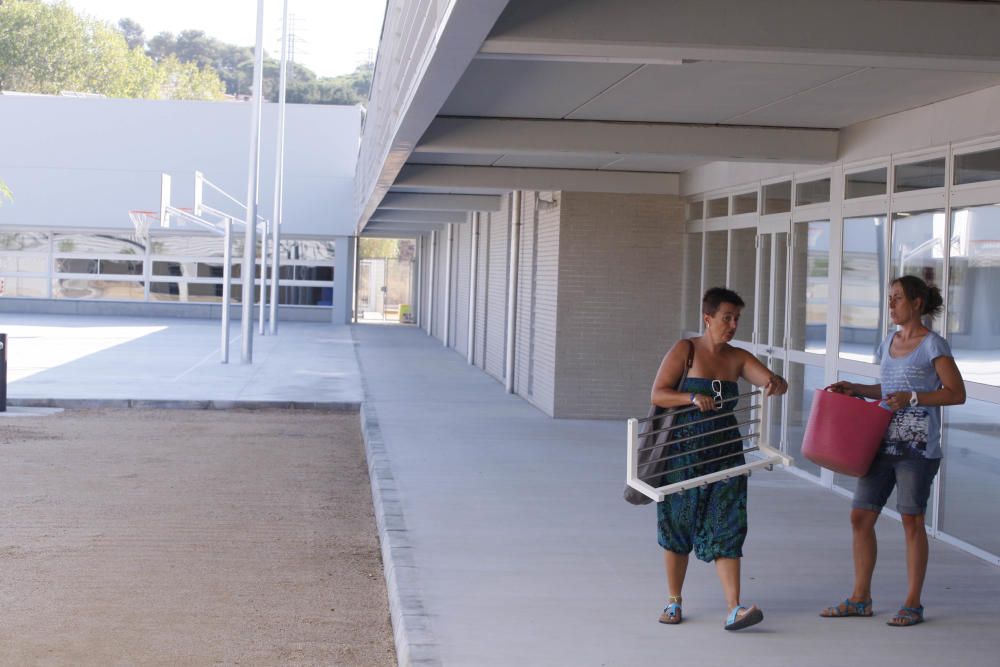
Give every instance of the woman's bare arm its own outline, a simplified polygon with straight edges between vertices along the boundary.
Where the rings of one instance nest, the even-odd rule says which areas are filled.
[[[788,389],[788,383],[780,376],[774,373],[765,366],[751,353],[743,351],[743,361],[741,371],[741,376],[753,385],[764,388],[764,396],[783,395]]]
[[[966,399],[966,393],[964,381],[953,357],[941,356],[934,360],[934,366],[942,384],[941,388],[931,392],[918,392],[918,405],[925,406],[942,406],[963,404]],[[886,404],[891,409],[896,410],[909,406],[909,400],[912,395],[911,391],[900,391],[886,397]]]
[[[690,394],[678,392],[675,388],[683,373],[692,342],[686,339],[677,342],[664,357],[657,372],[651,391],[651,404],[666,408],[686,405],[690,403]]]

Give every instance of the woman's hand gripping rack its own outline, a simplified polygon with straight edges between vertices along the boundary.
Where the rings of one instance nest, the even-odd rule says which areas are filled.
[[[661,502],[668,495],[740,475],[749,475],[752,470],[760,468],[771,470],[775,464],[789,466],[793,463],[791,458],[761,442],[761,425],[767,423],[759,389],[726,400],[748,399],[749,404],[731,411],[677,424],[673,423],[676,416],[699,410],[697,406],[669,409],[658,415],[645,418],[632,418],[627,420],[628,447],[627,452],[627,484],[654,501]],[[665,483],[666,475],[744,455],[745,463],[671,483]],[[697,438],[709,437],[739,428],[740,437],[712,442],[704,447],[670,453],[670,446]],[[675,431],[698,424],[710,422],[731,415],[737,416],[737,423],[679,438],[672,437]],[[741,449],[722,456],[705,453],[738,442],[744,443]],[[698,463],[673,467],[675,460],[700,453]],[[739,421],[742,416],[747,416],[746,421]]]

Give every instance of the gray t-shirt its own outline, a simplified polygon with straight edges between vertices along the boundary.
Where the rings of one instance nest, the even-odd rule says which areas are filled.
[[[947,341],[936,333],[930,331],[911,353],[899,358],[893,358],[889,352],[895,332],[891,332],[881,343],[875,356],[880,365],[881,386],[883,397],[898,391],[931,392],[943,386],[934,366],[934,360],[943,356],[953,356]],[[937,406],[904,407],[895,412],[882,443],[880,454],[916,458],[941,459],[941,408]]]

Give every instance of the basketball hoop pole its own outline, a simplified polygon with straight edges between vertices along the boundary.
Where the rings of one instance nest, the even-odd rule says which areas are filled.
[[[272,274],[270,310],[270,333],[275,336],[278,326],[278,317],[280,250],[280,229],[283,207],[283,181],[286,101],[288,34],[288,0],[283,1],[282,40],[279,82],[279,111],[276,168],[271,238],[272,251],[271,256],[271,270]]]
[[[257,17],[254,74],[252,94],[253,99],[248,174],[245,240],[243,262],[241,271],[242,285],[242,319],[241,326],[242,334],[241,359],[243,363],[252,363],[253,351],[253,312],[256,268],[256,228],[258,207],[260,139],[262,99],[263,33],[264,0],[257,0]]]

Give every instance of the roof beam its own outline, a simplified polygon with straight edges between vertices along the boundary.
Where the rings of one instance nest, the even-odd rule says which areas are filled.
[[[675,0],[666,5],[659,0],[512,0],[479,51],[489,57],[502,57],[665,64],[696,60],[929,69],[992,72],[1000,72],[1000,40],[996,40],[996,26],[1000,24],[1000,7],[996,3],[970,2],[915,2],[907,0],[836,0],[754,0]]]
[[[379,206],[379,210],[397,209],[404,210],[443,211],[500,211],[502,206],[501,198],[497,195],[439,194],[422,194],[395,192],[390,191],[383,199]]]
[[[408,223],[443,224],[454,223],[465,223],[468,219],[467,212],[451,211],[424,211],[402,210],[377,210],[370,219],[373,222]]]
[[[611,158],[623,155],[676,155],[704,157],[709,160],[779,161],[801,163],[825,163],[837,160],[838,130],[627,122],[439,117],[433,122],[414,152],[413,161],[419,161],[419,152],[523,155],[530,154],[606,154]]]
[[[396,185],[401,187],[435,189],[445,188],[453,192],[477,192],[490,191],[500,193],[516,190],[562,190],[569,191],[675,195],[679,193],[679,179],[677,174],[662,173],[586,170],[486,167],[414,164],[405,166],[397,177]]]

